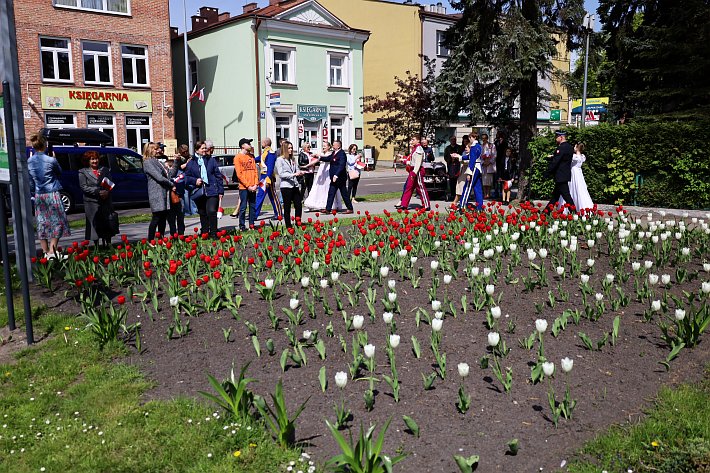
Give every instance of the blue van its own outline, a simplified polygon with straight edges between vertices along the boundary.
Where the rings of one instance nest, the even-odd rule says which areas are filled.
[[[141,155],[131,149],[108,146],[113,140],[110,136],[97,130],[89,129],[43,129],[39,131],[47,138],[49,146],[48,151],[52,152],[63,170],[60,180],[62,186],[61,195],[64,206],[67,212],[83,207],[83,194],[79,185],[78,170],[84,167],[82,156],[87,151],[95,151],[99,153],[101,165],[110,168],[112,181],[116,184],[111,194],[114,205],[129,204],[148,204],[147,178],[143,171],[143,160]],[[33,148],[28,148],[27,153],[28,158]]]

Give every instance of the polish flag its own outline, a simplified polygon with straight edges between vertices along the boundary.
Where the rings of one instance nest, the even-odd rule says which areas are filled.
[[[189,99],[190,101],[194,98],[199,96],[200,94],[197,89],[197,85],[195,85],[190,95]]]
[[[111,191],[115,186],[115,183],[106,177],[104,177],[101,182],[101,186],[107,190]]]
[[[198,99],[199,101],[204,103],[206,100],[204,91],[204,87],[199,90]]]

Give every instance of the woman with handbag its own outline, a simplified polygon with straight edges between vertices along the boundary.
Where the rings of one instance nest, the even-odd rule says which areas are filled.
[[[185,170],[185,185],[189,192],[190,197],[196,204],[200,216],[201,234],[208,234],[210,238],[217,239],[218,214],[221,199],[224,193],[223,178],[217,159],[209,155],[205,142],[199,141],[195,144],[195,156],[189,161]]]
[[[364,166],[362,163],[362,156],[358,152],[358,148],[356,144],[352,144],[348,147],[347,160],[348,183],[347,187],[348,193],[353,203],[357,203],[356,196],[358,184],[361,176],[361,171]]]
[[[292,202],[295,209],[295,216],[297,224],[299,224],[302,216],[302,197],[300,187],[299,178],[305,173],[299,169],[298,165],[293,155],[293,145],[288,141],[284,141],[281,147],[281,154],[277,159],[275,166],[276,172],[281,180],[281,194],[283,198],[285,223],[287,228],[291,228],[292,226],[290,211]]]
[[[104,246],[110,245],[111,238],[116,234],[110,221],[113,210],[111,191],[114,187],[108,168],[100,165],[100,157],[98,151],[87,151],[81,159],[86,167],[79,170],[78,174],[79,184],[83,194],[85,216],[86,220],[85,229],[85,239],[94,242],[96,247],[99,243],[99,238]]]
[[[168,216],[168,226],[171,236],[180,235],[184,235],[185,228],[184,219],[184,214],[183,199],[185,191],[184,180],[184,174],[181,168],[180,160],[169,160],[165,161],[168,168],[168,175],[175,185],[176,191],[170,191],[170,206]]]
[[[148,232],[148,241],[153,240],[156,236],[156,228],[160,237],[164,236],[168,214],[170,207],[170,191],[176,191],[174,183],[169,178],[168,173],[164,165],[156,159],[157,150],[158,146],[154,143],[150,142],[145,145],[143,151],[143,163],[144,171],[147,177],[149,202],[152,214]]]

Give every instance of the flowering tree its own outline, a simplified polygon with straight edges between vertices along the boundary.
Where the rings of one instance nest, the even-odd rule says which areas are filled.
[[[434,101],[435,89],[434,60],[423,57],[424,66],[426,73],[423,78],[406,70],[406,78],[395,77],[395,91],[387,92],[384,97],[376,96],[363,96],[363,112],[377,115],[370,128],[376,137],[381,140],[384,146],[391,144],[406,147],[410,136],[416,134],[427,136],[432,134],[439,122],[435,113],[435,106]]]

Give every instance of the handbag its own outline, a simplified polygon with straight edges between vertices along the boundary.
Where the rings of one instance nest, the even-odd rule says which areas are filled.
[[[203,184],[203,186],[193,189],[190,193],[190,199],[194,201],[206,196],[205,190],[205,186]]]
[[[360,173],[356,170],[353,169],[348,171],[348,175],[351,180],[358,179],[359,179],[360,175]]]
[[[109,227],[113,235],[117,235],[120,231],[119,226],[119,217],[117,213],[117,212],[112,210],[108,215],[107,218]]]
[[[179,204],[181,201],[180,197],[177,193],[177,192],[171,190],[170,193],[170,200],[171,204]]]

